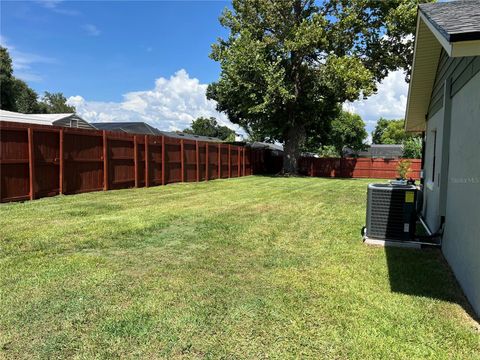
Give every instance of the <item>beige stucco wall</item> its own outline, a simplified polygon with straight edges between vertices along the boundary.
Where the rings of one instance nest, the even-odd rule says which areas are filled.
[[[445,230],[442,247],[444,254],[467,297],[477,313],[480,314],[480,71],[452,98],[452,107],[449,164]]]

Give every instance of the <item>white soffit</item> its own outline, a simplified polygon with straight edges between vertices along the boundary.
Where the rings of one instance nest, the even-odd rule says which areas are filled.
[[[425,128],[425,117],[427,113],[439,59],[442,46],[427,24],[429,22],[419,16],[417,22],[417,29],[411,78],[408,95],[406,115],[406,131],[423,131]]]

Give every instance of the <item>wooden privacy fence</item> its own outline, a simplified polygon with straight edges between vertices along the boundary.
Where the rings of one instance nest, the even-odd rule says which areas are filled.
[[[399,176],[397,168],[400,160],[396,159],[368,158],[321,158],[305,157],[300,159],[299,166],[301,173],[309,176],[320,177],[358,178],[369,178],[394,179]],[[421,159],[405,159],[411,162],[411,170],[407,176],[416,179],[420,179]]]
[[[7,122],[0,122],[0,162],[1,170],[0,202],[25,200],[60,194],[71,194],[94,191],[135,187],[146,187],[178,182],[206,181],[221,178],[239,177],[252,174],[250,155],[250,148],[225,144],[150,135],[137,135],[106,131],[87,130]]]

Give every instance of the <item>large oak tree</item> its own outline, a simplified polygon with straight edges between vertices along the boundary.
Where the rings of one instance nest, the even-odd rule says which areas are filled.
[[[208,86],[207,97],[217,101],[217,109],[226,113],[231,121],[244,127],[247,131],[284,143],[284,173],[297,173],[297,161],[306,138],[321,136],[328,131],[330,121],[338,115],[341,103],[368,96],[376,91],[376,84],[388,75],[389,71],[405,67],[408,79],[409,67],[412,54],[412,41],[410,35],[415,29],[416,1],[408,0],[326,0],[322,2],[311,0],[233,0],[232,9],[226,9],[220,19],[221,24],[230,30],[229,36],[213,45],[211,57],[222,65],[220,79]]]

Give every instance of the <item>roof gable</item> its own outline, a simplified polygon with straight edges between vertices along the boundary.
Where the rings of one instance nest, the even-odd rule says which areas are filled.
[[[449,42],[476,40],[480,39],[480,0],[467,0],[465,1],[460,1],[437,3],[431,3],[418,5],[420,10],[428,20],[444,37]]]
[[[455,57],[476,56],[480,55],[480,38],[474,38],[480,34],[480,0],[469,0],[445,3],[423,4],[419,6],[415,39],[414,57],[408,95],[405,127],[407,131],[417,132],[424,130],[431,96],[442,48],[446,51],[449,57]]]

